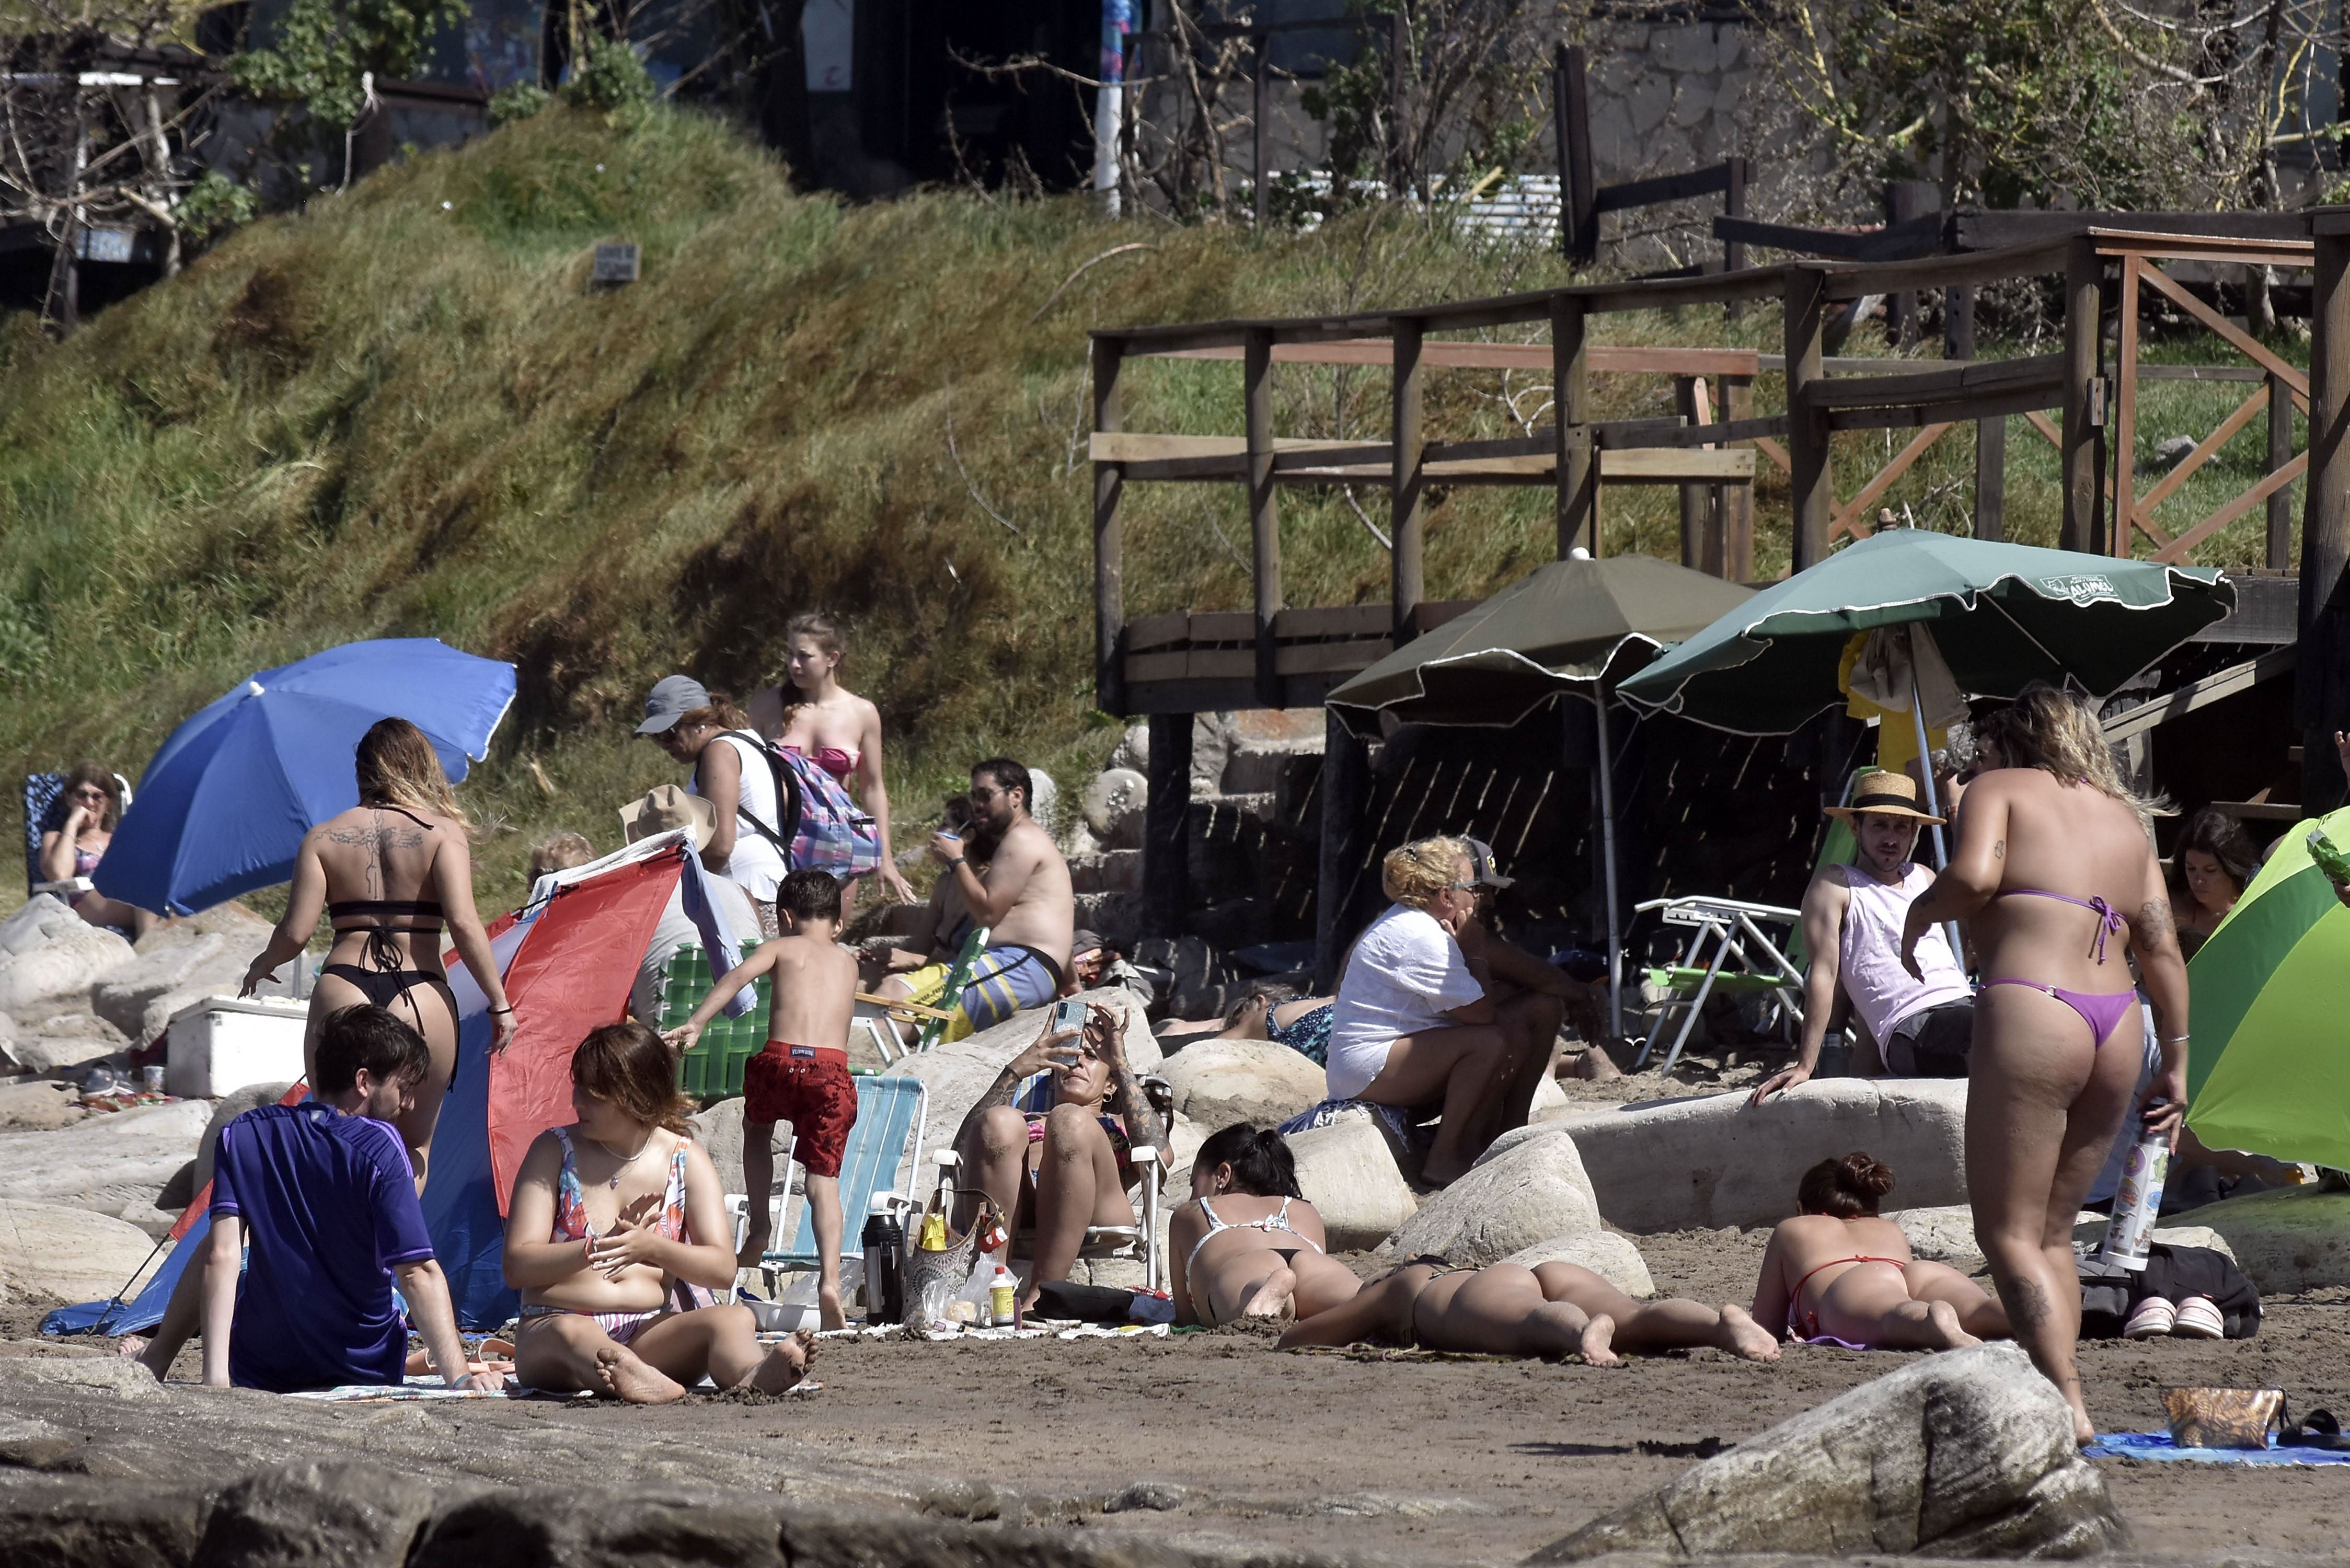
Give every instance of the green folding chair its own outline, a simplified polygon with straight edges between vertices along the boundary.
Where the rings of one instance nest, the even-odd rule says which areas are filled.
[[[977,961],[987,946],[991,933],[989,928],[972,929],[951,966],[936,1004],[942,1010],[951,1012],[959,1004],[962,994],[968,986]],[[941,1042],[950,1023],[946,1018],[926,1019],[918,1033],[913,1049],[917,1054],[931,1051]]]
[[[754,982],[754,1004],[750,1012],[738,1018],[714,1017],[677,1064],[680,1092],[705,1100],[729,1097],[741,1093],[745,1064],[765,1044],[771,1014],[772,981],[764,976]],[[715,982],[705,950],[688,944],[671,958],[666,971],[660,1027],[665,1031],[681,1024],[709,994]]]

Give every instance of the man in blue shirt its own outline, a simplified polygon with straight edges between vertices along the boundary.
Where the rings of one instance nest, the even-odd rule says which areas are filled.
[[[408,1107],[430,1062],[425,1043],[414,1030],[383,1008],[360,1004],[332,1013],[320,1034],[312,1101],[249,1111],[224,1127],[216,1150],[208,1250],[190,1272],[200,1272],[205,1383],[284,1391],[403,1381],[408,1338],[392,1290],[395,1275],[434,1366],[452,1387],[473,1387],[444,1275],[433,1257],[405,1149],[391,1122]],[[184,1337],[163,1332],[148,1347],[141,1360],[161,1377]]]

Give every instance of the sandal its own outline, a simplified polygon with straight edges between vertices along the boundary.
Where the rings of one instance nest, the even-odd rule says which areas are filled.
[[[2167,1336],[2172,1334],[2179,1310],[2167,1299],[2158,1296],[2148,1296],[2142,1301],[2129,1317],[2123,1331],[2123,1337],[2135,1340]]]
[[[2178,1304],[2171,1332],[2175,1336],[2206,1340],[2217,1340],[2225,1337],[2225,1322],[2215,1303],[2207,1297],[2197,1296],[2187,1299]]]

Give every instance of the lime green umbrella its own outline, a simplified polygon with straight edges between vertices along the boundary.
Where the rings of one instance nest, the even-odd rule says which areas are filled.
[[[1891,529],[1838,550],[1825,560],[1756,595],[1622,684],[1627,699],[1740,734],[1789,733],[1822,710],[1846,701],[1838,683],[1839,661],[1854,633],[1924,623],[1960,689],[1972,695],[2011,698],[2033,680],[2076,683],[2100,698],[2233,608],[2234,592],[2217,571],[1983,541],[1919,529]]]
[[[2192,1032],[2188,1124],[2206,1145],[2350,1169],[2350,918],[2325,876],[2311,860],[2305,840],[2312,823],[2304,821],[2286,834],[2251,886],[2189,965]],[[2322,819],[2327,835],[2335,844],[2350,844],[2350,807]]]

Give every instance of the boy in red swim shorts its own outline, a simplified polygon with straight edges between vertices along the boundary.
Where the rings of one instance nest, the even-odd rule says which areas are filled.
[[[794,1154],[806,1170],[806,1198],[819,1259],[818,1303],[822,1327],[844,1327],[839,1273],[844,1220],[837,1185],[845,1147],[857,1115],[857,1092],[847,1065],[847,1046],[858,979],[857,959],[835,940],[841,905],[841,884],[826,872],[804,868],[787,876],[777,889],[776,907],[784,935],[759,946],[742,964],[723,976],[689,1019],[666,1037],[681,1053],[737,992],[764,974],[773,975],[770,1040],[745,1065],[743,1141],[745,1186],[752,1198],[748,1232],[737,1261],[743,1268],[754,1265],[770,1242],[774,1126],[786,1120],[794,1127]]]

